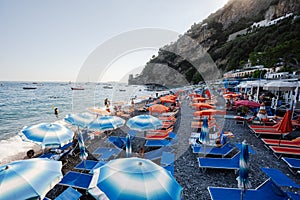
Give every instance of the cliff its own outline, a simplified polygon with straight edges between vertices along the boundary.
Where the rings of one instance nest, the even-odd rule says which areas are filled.
[[[294,16],[299,14],[300,8],[300,0],[229,0],[225,6],[217,11],[201,22],[193,24],[189,30],[175,42],[165,46],[160,49],[158,55],[150,60],[146,65],[140,76],[129,80],[129,84],[136,84],[155,83],[172,86],[182,85],[188,83],[196,83],[203,79],[209,80],[214,73],[214,78],[220,78],[223,72],[239,67],[240,64],[247,61],[251,53],[259,51],[263,48],[274,47],[286,41],[287,37],[281,36],[292,30],[294,35],[290,35],[288,39],[295,38],[300,41],[298,29],[299,22],[289,21],[290,25],[288,27],[281,24],[283,30],[278,31],[277,35],[271,35],[263,41],[258,39],[261,33],[267,34],[274,31],[274,27],[268,27],[265,29],[250,29],[252,23],[264,20],[269,21],[293,12]],[[232,41],[228,41],[229,36],[239,31],[242,33],[248,33],[250,34],[242,37],[238,34],[233,38],[238,38]],[[277,41],[278,36],[283,41]],[[201,75],[197,72],[201,71]]]

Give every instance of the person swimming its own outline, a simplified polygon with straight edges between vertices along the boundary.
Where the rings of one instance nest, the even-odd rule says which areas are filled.
[[[54,109],[54,113],[58,119],[58,117],[59,111],[57,107]]]

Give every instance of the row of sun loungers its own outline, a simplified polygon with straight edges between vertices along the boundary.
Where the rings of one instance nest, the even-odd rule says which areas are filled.
[[[234,188],[212,187],[208,187],[209,193],[212,200],[241,199],[270,199],[274,200],[291,199],[300,199],[300,195],[298,194],[287,191],[285,191],[280,187],[291,187],[299,189],[300,187],[293,181],[280,171],[276,169],[264,168],[260,168],[269,178],[263,183],[255,189],[248,189],[243,192],[241,188]],[[243,195],[243,198],[240,196]]]

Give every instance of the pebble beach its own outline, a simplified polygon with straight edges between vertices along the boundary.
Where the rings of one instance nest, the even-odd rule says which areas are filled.
[[[217,169],[208,169],[204,170],[199,168],[197,158],[199,155],[193,153],[188,141],[191,133],[196,131],[191,128],[191,122],[193,118],[193,114],[194,110],[190,107],[190,101],[184,98],[181,103],[181,108],[178,114],[176,125],[174,131],[177,135],[178,139],[178,143],[173,146],[175,154],[175,159],[174,176],[178,182],[183,188],[183,195],[184,199],[196,200],[203,199],[211,199],[207,188],[208,186],[237,188],[237,182],[238,172],[233,170]],[[231,144],[240,143],[245,140],[250,147],[255,151],[255,154],[250,154],[250,168],[249,179],[254,190],[257,187],[269,178],[260,170],[260,168],[265,167],[279,169],[290,178],[298,184],[300,185],[300,181],[298,177],[290,172],[286,164],[280,159],[276,158],[270,150],[266,148],[261,140],[251,133],[247,125],[240,124],[236,124],[235,120],[226,119],[223,127],[223,131],[229,131],[233,133],[234,137],[228,140]],[[88,159],[97,160],[92,154],[93,151],[100,146],[105,147],[113,147],[111,143],[105,142],[108,137],[104,134],[99,136],[95,136],[94,139],[88,140],[86,144],[89,155]],[[63,168],[63,172],[64,174],[71,170],[76,172],[73,168],[82,160],[75,156],[69,156],[67,164]],[[66,189],[66,186],[56,185],[46,196],[53,199]],[[133,156],[140,156],[137,151],[144,141],[141,137],[133,141]],[[120,136],[124,136],[129,131],[127,126],[112,132],[111,135]],[[80,199],[95,199],[85,192],[79,190],[83,195]],[[225,157],[231,157],[238,153],[237,148]],[[300,132],[293,132],[291,137],[296,137],[300,136]],[[125,151],[123,151],[116,157],[125,157]],[[299,190],[294,189],[289,191],[299,192]],[[153,161],[159,165],[160,160]],[[146,147],[145,152],[152,150]],[[135,112],[136,115],[142,113]]]

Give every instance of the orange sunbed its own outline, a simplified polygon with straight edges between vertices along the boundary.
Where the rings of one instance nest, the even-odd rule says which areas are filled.
[[[165,133],[161,133],[151,134],[147,134],[145,139],[152,140],[156,139],[159,140],[165,139],[169,137],[169,133],[167,132]]]
[[[299,137],[297,138],[296,138],[292,140],[286,140],[270,139],[262,139],[263,142],[267,145],[276,145],[281,146],[296,147],[300,147],[300,137]]]
[[[290,147],[274,146],[270,146],[270,148],[274,153],[275,155],[278,154],[280,155],[276,157],[280,158],[282,154],[291,155],[296,155],[300,156],[300,148]]]
[[[289,133],[282,133],[275,129],[260,129],[258,130],[252,130],[253,133],[258,137],[261,135],[278,135],[278,136],[282,135],[284,136],[288,134]]]
[[[176,123],[176,118],[174,117],[159,117],[160,120],[164,122],[172,122]]]

